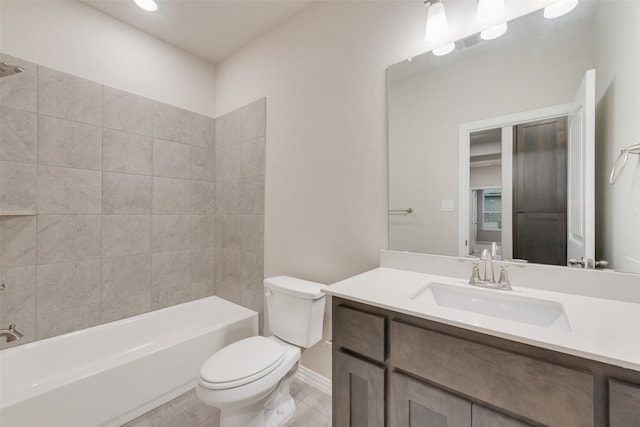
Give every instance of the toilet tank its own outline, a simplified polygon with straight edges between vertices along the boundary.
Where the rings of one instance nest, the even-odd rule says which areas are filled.
[[[287,276],[279,276],[265,279],[264,284],[268,314],[269,328],[272,334],[285,341],[301,347],[308,348],[320,340],[322,336],[324,310],[326,298],[322,291],[326,286],[321,284]]]

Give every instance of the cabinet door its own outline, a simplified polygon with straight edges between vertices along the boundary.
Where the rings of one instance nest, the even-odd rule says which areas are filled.
[[[532,427],[531,425],[512,418],[479,405],[474,404],[472,407],[472,427]]]
[[[609,405],[610,427],[638,427],[640,424],[640,386],[621,382],[613,380],[609,380]]]
[[[384,394],[385,390],[384,383],[384,367],[372,363],[352,356],[339,351],[334,351],[333,361],[334,365],[333,392],[333,427],[384,427],[384,409],[385,401]]]
[[[400,427],[471,427],[471,403],[458,397],[395,372],[391,374],[391,392],[392,398],[390,420],[391,426]]]

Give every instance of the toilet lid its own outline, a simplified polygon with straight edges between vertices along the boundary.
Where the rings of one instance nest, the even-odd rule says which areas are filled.
[[[285,348],[273,340],[260,336],[254,336],[232,343],[213,354],[203,365],[200,372],[200,379],[207,383],[207,388],[218,389],[236,387],[259,379],[271,372],[281,364],[285,354]]]

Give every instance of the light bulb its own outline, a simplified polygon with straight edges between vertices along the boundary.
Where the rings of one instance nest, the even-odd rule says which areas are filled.
[[[544,17],[548,19],[552,19],[557,18],[566,14],[573,10],[577,5],[579,0],[561,0],[544,8]]]
[[[446,45],[433,49],[432,52],[435,56],[443,56],[448,54],[454,50],[455,48],[455,42],[452,42]]]
[[[133,0],[136,5],[142,9],[148,11],[152,12],[157,10],[158,8],[158,4],[153,0]]]
[[[448,34],[448,26],[445,13],[444,5],[439,1],[433,0],[428,9],[426,31],[425,36],[426,42],[435,43],[442,41]]]
[[[508,26],[506,22],[493,26],[484,30],[480,33],[480,37],[484,40],[492,40],[497,38],[503,35],[507,32]]]
[[[487,23],[495,21],[503,15],[504,11],[504,0],[479,0],[478,7],[476,14],[476,20],[481,23]]]

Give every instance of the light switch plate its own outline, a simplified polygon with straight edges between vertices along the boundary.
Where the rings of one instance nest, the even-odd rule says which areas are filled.
[[[454,199],[443,199],[445,200],[441,200],[441,211],[446,212],[451,212],[455,211],[454,204]]]

